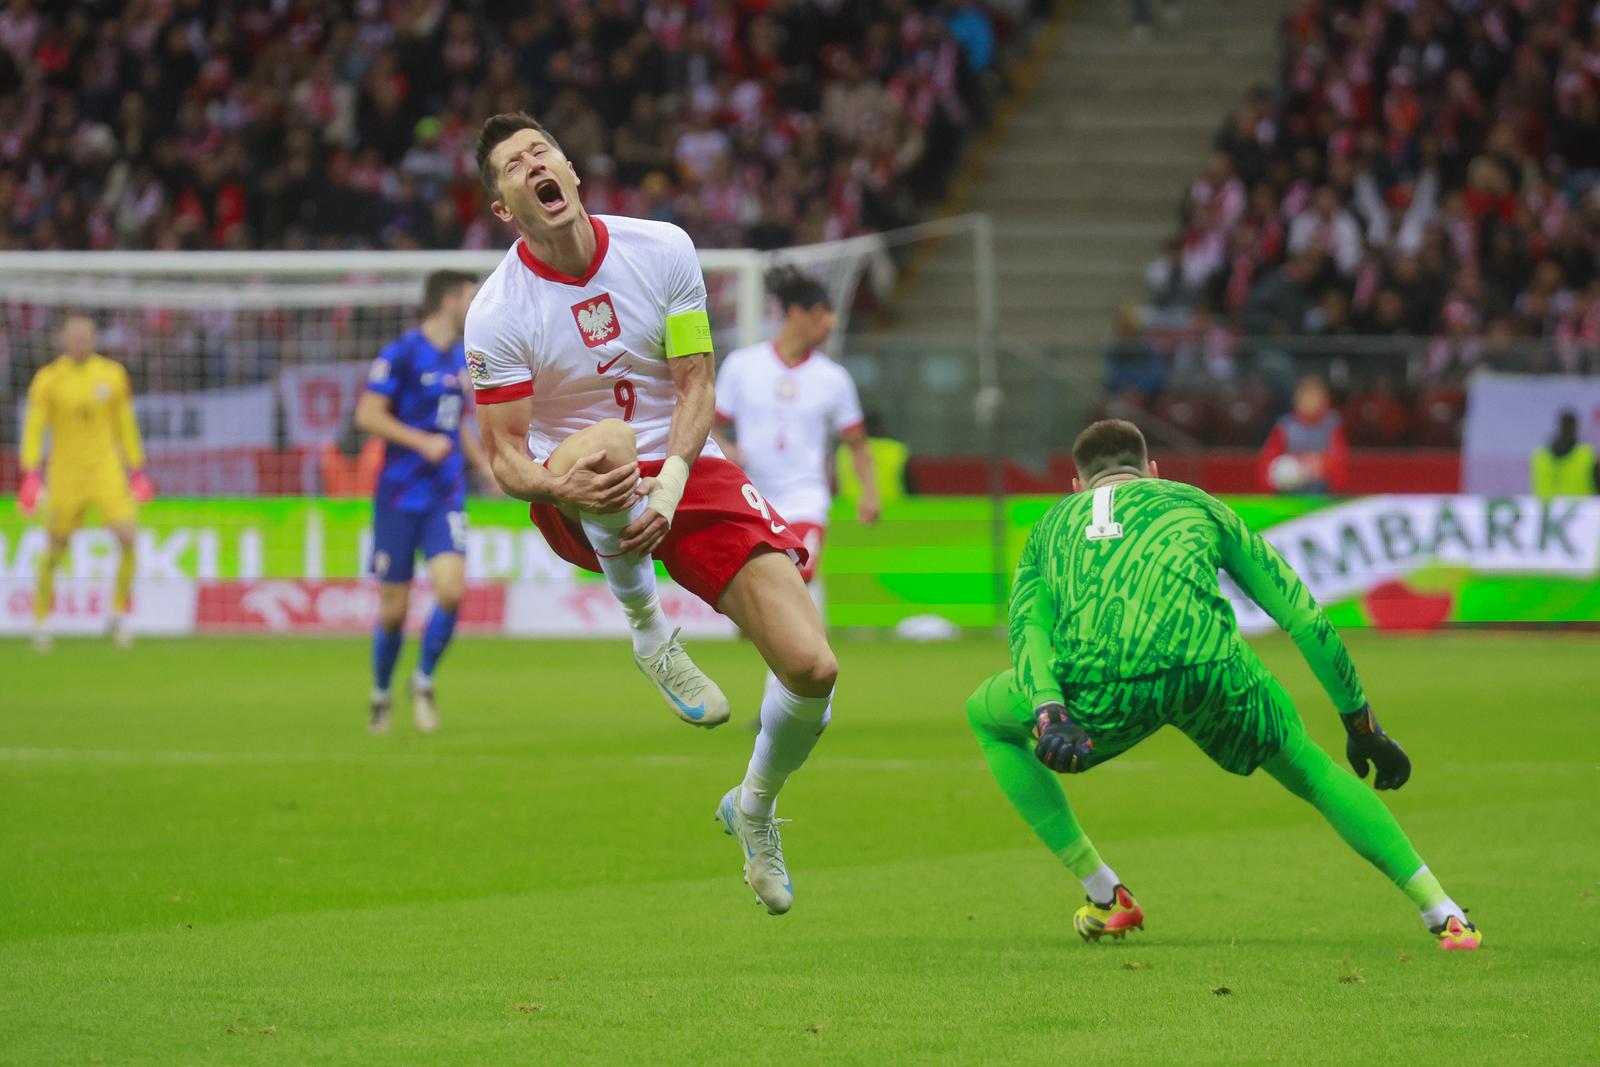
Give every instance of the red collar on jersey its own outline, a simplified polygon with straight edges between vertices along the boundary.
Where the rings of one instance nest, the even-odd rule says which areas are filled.
[[[537,258],[528,247],[524,239],[518,239],[517,250],[519,257],[527,268],[541,278],[568,285],[579,286],[587,285],[601,267],[609,248],[609,232],[603,221],[598,216],[589,216],[596,240],[595,253],[584,274],[579,278],[564,273]]]
[[[773,355],[782,365],[788,369],[795,369],[809,361],[815,350],[809,350],[797,361],[791,364],[786,360],[778,349],[775,340],[769,340],[769,347]]]

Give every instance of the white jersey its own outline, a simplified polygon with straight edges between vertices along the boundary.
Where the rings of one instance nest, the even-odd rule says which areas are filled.
[[[834,438],[864,423],[857,390],[847,370],[820,352],[813,352],[794,367],[784,362],[770,342],[736,350],[725,359],[717,380],[717,414],[734,428],[744,468],[754,484],[783,517],[793,522],[825,524],[832,501],[828,475],[828,456]]]
[[[608,418],[622,418],[635,430],[640,459],[664,459],[676,393],[665,353],[666,319],[673,314],[707,310],[706,290],[693,242],[681,228],[667,223],[622,217],[590,216],[596,237],[596,253],[583,277],[569,277],[537,259],[520,238],[474,296],[465,324],[463,347],[479,405],[533,397],[534,409],[526,440],[531,455],[542,462],[571,434]],[[721,456],[715,442],[707,440],[703,455]]]

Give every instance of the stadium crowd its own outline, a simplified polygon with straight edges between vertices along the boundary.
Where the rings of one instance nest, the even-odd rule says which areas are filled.
[[[1031,0],[596,0],[592,3],[416,0],[90,0],[70,6],[10,0],[0,14],[0,249],[484,248],[502,240],[484,209],[471,158],[478,120],[494,111],[532,108],[557,135],[583,177],[590,209],[675,220],[705,245],[773,247],[892,227],[942,191],[965,134],[979,126],[1000,85],[1004,50],[1039,14]]]
[[[1162,403],[1205,430],[1208,395],[1245,416],[1241,393],[1271,391],[1282,408],[1293,376],[1310,366],[1331,373],[1369,444],[1399,441],[1430,421],[1441,444],[1453,435],[1460,383],[1478,365],[1570,372],[1600,366],[1600,7],[1590,0],[1568,3],[1302,0],[1285,16],[1278,83],[1252,90],[1217,132],[1212,156],[1181,201],[1179,233],[1147,270],[1148,299],[1139,323],[1122,322],[1109,358],[1112,389]],[[1250,414],[1242,438],[1258,433],[1262,419]]]

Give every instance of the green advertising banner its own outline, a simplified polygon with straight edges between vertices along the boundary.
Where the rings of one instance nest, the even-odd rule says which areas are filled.
[[[1453,623],[1600,622],[1600,500],[1416,496],[1345,499],[1234,497],[1227,502],[1282,552],[1341,625],[1416,628]],[[841,502],[828,532],[821,565],[831,625],[882,628],[916,615],[936,615],[960,627],[985,627],[1001,621],[1010,571],[1032,524],[1055,500],[1016,496],[996,505],[986,498],[912,498],[893,503],[875,526],[858,524],[847,502]],[[343,580],[361,578],[369,546],[369,504],[364,500],[287,498],[187,499],[160,499],[142,508],[139,572],[143,579],[187,579],[205,582],[275,579]],[[518,501],[476,498],[469,502],[468,575],[476,583],[551,582],[569,586],[594,581],[553,556]],[[45,545],[44,533],[7,501],[0,501],[0,582],[13,589],[30,582]],[[76,536],[67,564],[69,578],[108,577],[116,548],[105,531],[87,530]],[[1242,625],[1251,630],[1272,625],[1253,606],[1235,597]]]

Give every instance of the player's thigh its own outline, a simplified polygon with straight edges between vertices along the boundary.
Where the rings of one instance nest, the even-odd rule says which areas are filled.
[[[135,528],[136,509],[125,476],[118,472],[98,480],[93,491],[93,504],[102,520],[125,545],[132,547],[131,535]]]
[[[631,426],[619,419],[606,419],[576,432],[563,441],[550,455],[545,464],[550,473],[558,477],[565,474],[584,456],[603,451],[606,457],[596,468],[601,471],[610,470],[637,460],[636,436]]]
[[[1235,774],[1247,775],[1304,733],[1304,727],[1288,693],[1248,646],[1241,646],[1239,653],[1225,660],[1190,668],[1194,688],[1187,706],[1173,716],[1173,723],[1221,768]]]
[[[373,543],[370,570],[383,584],[409,584],[414,574],[415,562],[425,513],[379,507],[374,509],[373,522]]]
[[[86,513],[91,503],[91,495],[87,488],[80,483],[63,481],[51,483],[48,487],[44,510],[45,525],[52,541],[66,542],[73,533],[83,525]]]
[[[1034,726],[1034,717],[1025,697],[1015,685],[1014,672],[1008,669],[991,676],[980,684],[968,700],[966,707],[969,726],[980,739],[991,739],[1020,744],[1030,742]]]
[[[717,609],[732,619],[753,643],[775,675],[792,691],[803,696],[822,696],[831,691],[837,675],[837,663],[829,645],[818,612],[792,559],[786,553],[759,548],[736,573],[718,600]]]

